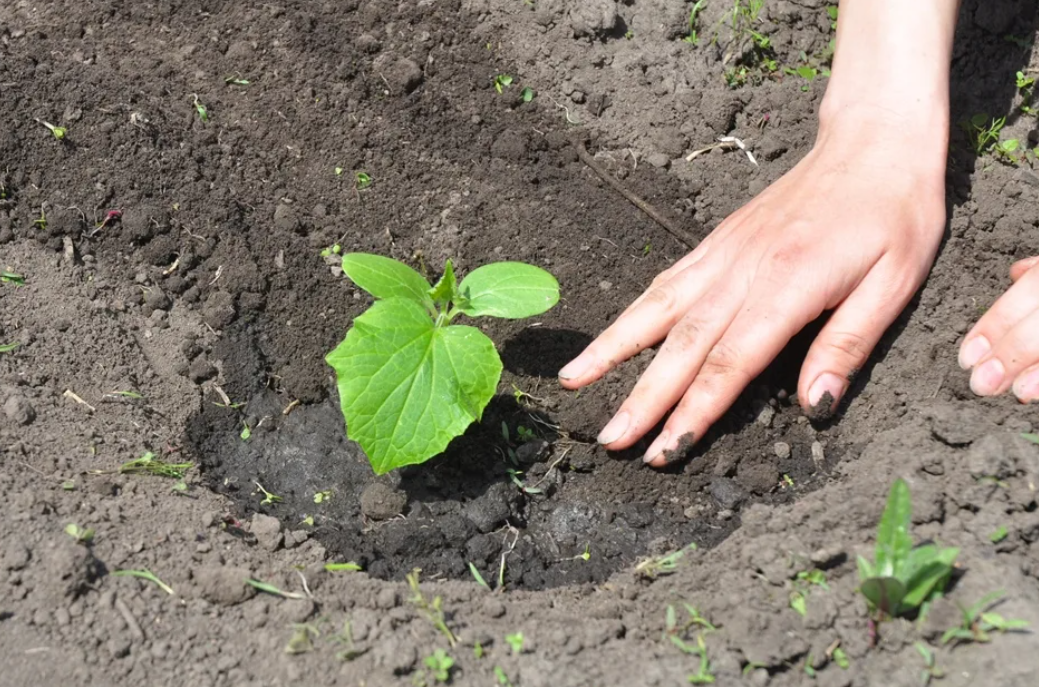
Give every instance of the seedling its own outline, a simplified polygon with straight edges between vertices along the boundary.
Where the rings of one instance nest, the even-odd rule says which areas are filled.
[[[332,494],[332,490],[323,490],[325,491],[320,491],[314,494],[313,498],[314,504],[320,504],[331,499]]]
[[[62,126],[56,126],[37,118],[36,121],[48,129],[56,140],[63,141],[67,135],[67,128]]]
[[[68,523],[65,528],[65,533],[72,537],[78,543],[83,544],[87,544],[91,543],[95,534],[95,530],[91,528],[83,528],[75,523]]]
[[[502,94],[504,89],[510,86],[513,82],[513,76],[506,74],[497,74],[493,79],[494,88],[498,94]]]
[[[537,438],[534,432],[530,429],[521,425],[517,427],[517,437],[521,443],[526,443],[534,440]]]
[[[301,520],[301,524],[304,524],[308,526],[313,527],[315,523],[313,516],[308,515]]]
[[[193,93],[193,104],[200,119],[204,123],[208,122],[209,118],[208,110],[204,104],[199,99],[198,95]]]
[[[492,591],[489,585],[476,567],[471,561],[468,564],[470,572],[474,579],[479,585],[483,587],[489,591]]]
[[[801,91],[808,91],[811,84],[819,74],[819,70],[817,68],[807,65],[803,65],[796,68],[785,67],[783,71],[789,75],[798,76],[804,79],[807,83],[801,86]]]
[[[363,171],[359,171],[355,173],[355,188],[359,191],[368,188],[372,183],[372,179],[369,174]]]
[[[33,226],[41,231],[45,231],[47,227],[47,221],[45,213],[45,210],[41,207],[40,217],[33,221]]]
[[[8,270],[2,270],[0,273],[0,282],[12,284],[16,286],[24,286],[25,282],[25,279],[23,275],[12,272]]]
[[[998,529],[989,535],[989,538],[992,543],[997,544],[1001,542],[1008,537],[1008,528],[1005,526],[1000,526]]]
[[[237,76],[229,76],[224,78],[225,84],[242,85],[250,85],[251,82],[249,80],[241,78]]]
[[[331,641],[344,645],[346,647],[335,654],[338,660],[345,661],[351,661],[363,655],[367,650],[367,648],[357,648],[354,641],[350,621],[346,620],[340,633],[331,637]]]
[[[676,637],[680,638],[690,629],[694,627],[699,627],[708,632],[716,631],[717,628],[698,611],[695,607],[688,603],[683,602],[683,606],[687,613],[688,617],[684,624],[678,625],[676,609],[673,605],[668,605],[666,610],[665,619],[665,635],[669,637]]]
[[[943,646],[955,640],[972,642],[985,643],[990,641],[989,632],[996,631],[1001,633],[1026,629],[1030,624],[1025,620],[1006,620],[1000,614],[984,610],[990,607],[1005,594],[1001,591],[996,591],[986,595],[969,609],[959,605],[962,616],[961,626],[951,628],[944,633],[941,639]]]
[[[1017,164],[1020,160],[1013,154],[1019,148],[1019,139],[1006,139],[999,142],[992,148],[997,157],[1007,161],[1013,164]]]
[[[522,653],[524,642],[524,636],[522,632],[515,632],[505,636],[505,641],[510,647],[514,656]]]
[[[13,351],[20,346],[20,342],[11,342],[13,343],[0,344],[0,353],[8,353]]]
[[[356,284],[378,300],[357,319],[345,338],[325,359],[337,374],[339,395],[349,438],[359,443],[367,455],[377,475],[406,465],[423,463],[444,450],[449,442],[479,418],[497,389],[503,365],[492,341],[475,327],[450,324],[459,315],[520,319],[543,313],[559,300],[558,282],[547,271],[515,261],[480,266],[459,283],[448,259],[443,275],[433,288],[417,271],[395,260],[371,254],[351,253],[342,257],[343,272]]]
[[[1031,95],[1031,90],[1035,83],[1035,78],[1027,76],[1021,71],[1016,71],[1016,86],[1021,95],[1027,97]]]
[[[494,668],[494,673],[499,687],[513,687],[513,684],[505,672],[501,667],[496,665]]]
[[[344,170],[341,166],[337,166],[334,168],[334,172],[337,177],[342,176]]]
[[[324,248],[320,254],[322,258],[328,258],[334,255],[340,255],[341,251],[341,246],[338,244],[334,244],[333,246]]]
[[[647,558],[637,564],[634,570],[635,574],[651,580],[663,575],[667,575],[672,573],[677,569],[679,560],[684,556],[686,551],[695,551],[697,547],[696,543],[692,543],[683,549],[678,550],[664,556]]]
[[[831,30],[836,31],[837,27],[837,22],[839,14],[839,10],[838,6],[834,5],[832,6],[827,6],[826,11],[831,21]]]
[[[858,556],[860,591],[866,599],[874,619],[881,620],[918,609],[935,594],[944,591],[959,549],[954,547],[940,548],[932,543],[913,548],[909,527],[911,520],[911,498],[909,488],[904,480],[898,478],[891,488],[885,509],[878,527],[874,562]]]
[[[67,480],[61,483],[62,489],[66,491],[74,491],[76,487],[74,480]]]
[[[590,543],[586,543],[585,549],[582,553],[575,557],[580,559],[586,562],[590,560],[591,556],[590,549]]]
[[[521,98],[524,103],[528,103],[532,101],[537,93],[531,88],[525,86],[521,92]]]
[[[254,483],[265,498],[261,501],[261,505],[271,505],[282,502],[283,498],[272,493],[266,490],[258,481],[254,481]]]
[[[184,481],[178,481],[171,487],[171,491],[178,494],[185,495],[187,494],[189,488],[187,483]]]
[[[975,153],[980,156],[987,152],[999,143],[1000,134],[1005,124],[1005,117],[991,118],[986,114],[981,113],[975,115],[962,125],[967,132]]]
[[[696,648],[692,651],[686,651],[686,653],[693,653],[698,655],[700,659],[697,673],[687,676],[687,681],[691,684],[713,684],[715,681],[715,677],[711,671],[711,667],[709,658],[707,654],[705,641],[701,633],[696,639]]]
[[[156,585],[163,591],[169,595],[174,595],[174,590],[150,571],[146,569],[141,570],[116,570],[111,572],[110,575],[115,576],[130,576],[144,579]]]
[[[944,671],[936,666],[936,660],[934,652],[930,647],[922,642],[917,641],[913,645],[924,660],[925,666],[921,674],[921,686],[926,687],[930,684],[932,679],[940,679],[944,677]]]
[[[682,40],[687,43],[698,45],[699,39],[698,31],[696,27],[697,22],[697,18],[706,3],[706,0],[697,0],[691,9],[688,19],[688,34]]]
[[[812,586],[817,586],[829,591],[824,572],[814,569],[813,570],[801,571],[797,573],[794,583],[794,588],[791,592],[789,598],[789,606],[796,612],[804,618],[807,614],[807,599],[810,594],[810,590]]]
[[[307,623],[301,623],[299,624],[293,624],[293,634],[286,645],[285,650],[285,654],[294,655],[308,653],[314,649],[313,640],[320,638],[320,631],[314,626]]]
[[[539,495],[543,493],[542,489],[535,487],[526,485],[524,481],[519,477],[524,473],[511,468],[507,468],[506,471],[514,485],[523,493],[529,495]]]
[[[431,672],[437,682],[447,683],[450,679],[450,672],[455,662],[443,649],[437,648],[432,655],[426,657],[424,661],[426,666]]]
[[[118,474],[148,474],[176,479],[183,479],[187,472],[195,466],[193,462],[175,463],[168,463],[156,457],[154,453],[148,452],[141,457],[122,464],[118,469]]]
[[[340,572],[344,571],[355,572],[361,571],[362,567],[356,563],[352,562],[348,562],[344,563],[328,563],[324,564],[324,570],[328,572]]]
[[[417,568],[406,576],[412,594],[409,600],[423,616],[427,618],[435,628],[444,635],[451,647],[455,646],[458,640],[446,623],[446,618],[442,606],[442,598],[436,595],[430,602],[422,592],[419,585],[419,577],[421,570]]]
[[[243,423],[243,428],[240,433],[240,437],[243,441],[247,441],[251,438],[252,430],[247,423]]]
[[[843,648],[838,646],[833,649],[831,656],[832,660],[843,670],[847,670],[850,666],[850,660]]]
[[[290,592],[284,591],[274,585],[250,578],[245,580],[245,584],[255,588],[262,592],[288,599],[302,599],[306,596],[302,593]]]

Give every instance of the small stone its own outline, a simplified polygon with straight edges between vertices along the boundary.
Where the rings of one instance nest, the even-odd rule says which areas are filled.
[[[819,467],[825,462],[825,454],[823,446],[820,442],[817,441],[812,443],[811,448],[811,453],[812,459],[816,466]]]
[[[516,449],[515,453],[518,462],[525,465],[536,463],[544,457],[549,447],[549,443],[542,439],[536,439],[531,441],[526,442]]]
[[[975,478],[990,477],[1002,480],[1010,477],[1013,471],[1013,462],[1008,456],[1004,445],[999,436],[992,434],[988,434],[973,443],[968,452],[967,463],[971,476]]]
[[[292,531],[286,532],[284,536],[284,545],[286,549],[291,549],[296,547],[305,542],[309,537],[309,531],[301,530]]]
[[[169,310],[171,303],[170,298],[160,289],[156,287],[152,287],[146,291],[144,297],[145,305],[154,310]]]
[[[756,418],[756,422],[763,427],[770,427],[776,412],[774,408],[765,403],[759,412]]]
[[[298,228],[299,222],[294,208],[285,203],[279,203],[275,209],[273,216],[274,225],[278,229],[285,232],[293,232]]]
[[[737,508],[746,499],[747,495],[744,489],[737,484],[734,480],[724,477],[716,477],[711,481],[709,489],[712,496],[723,508],[731,510]]]
[[[504,483],[498,483],[493,485],[482,495],[468,504],[465,510],[464,514],[477,528],[482,533],[487,533],[496,529],[504,523],[511,514],[508,497],[511,495],[512,487]]]
[[[607,280],[599,281],[599,288],[603,291],[608,291],[613,288],[613,283]]]
[[[362,491],[360,499],[361,513],[372,520],[387,520],[402,514],[407,504],[407,497],[404,492],[397,490],[381,482],[374,482]]]
[[[578,3],[570,10],[569,18],[574,37],[599,35],[613,30],[618,20],[617,8],[615,0],[585,0]]]
[[[784,460],[791,457],[791,448],[789,444],[784,442],[778,442],[774,444],[774,454],[780,459]]]
[[[653,167],[661,169],[667,168],[671,162],[670,158],[665,153],[652,153],[646,157],[646,161]]]
[[[10,396],[5,402],[3,409],[7,418],[18,425],[29,425],[35,420],[36,416],[35,410],[29,402],[24,396],[18,394]]]
[[[252,517],[251,533],[255,535],[261,547],[268,551],[275,551],[280,547],[284,539],[281,529],[281,522],[276,518],[268,515],[257,513]]]

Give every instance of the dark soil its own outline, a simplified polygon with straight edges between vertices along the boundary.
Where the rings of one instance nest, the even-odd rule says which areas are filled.
[[[1028,162],[1016,167],[974,157],[955,133],[949,175],[950,230],[931,279],[883,343],[834,420],[812,424],[789,399],[811,331],[802,334],[685,460],[662,472],[642,466],[640,448],[610,456],[593,439],[653,356],[649,351],[578,395],[559,389],[554,374],[687,248],[601,180],[577,155],[574,141],[585,141],[599,163],[697,239],[797,162],[811,144],[824,83],[774,77],[731,90],[722,78],[727,42],[683,43],[690,5],[672,0],[506,3],[487,0],[291,2],[257,7],[193,2],[90,2],[10,4],[0,11],[0,267],[26,275],[26,285],[0,284],[0,342],[21,345],[0,357],[0,650],[5,684],[411,684],[423,680],[424,658],[440,646],[455,656],[454,684],[494,684],[497,665],[518,685],[682,685],[699,662],[660,640],[666,606],[688,600],[721,628],[706,639],[719,684],[801,684],[807,663],[826,685],[917,684],[921,666],[913,641],[935,641],[954,606],[946,600],[929,624],[888,623],[871,650],[853,560],[868,551],[885,492],[896,475],[908,478],[914,493],[916,535],[962,547],[963,572],[950,598],[968,605],[996,587],[1006,590],[1003,615],[1039,621],[1038,449],[1016,435],[1034,429],[1034,412],[1007,399],[975,400],[954,360],[959,337],[1007,284],[1007,267],[1039,246],[1039,179]],[[561,305],[535,321],[479,323],[498,345],[507,370],[484,419],[429,464],[376,479],[356,445],[347,442],[327,354],[369,302],[320,251],[333,245],[396,257],[434,277],[449,256],[461,272],[500,259],[524,260],[553,271],[563,288]],[[1013,73],[1031,64],[1034,2],[965,3],[954,63],[954,121],[979,113],[1010,114],[1006,134],[1035,143],[1033,121],[1017,115]],[[1020,633],[939,653],[950,684],[1033,684],[1035,635]],[[823,51],[831,33],[824,2],[769,2],[763,27],[783,65]],[[439,594],[463,645],[452,649],[415,608],[399,579],[421,567],[427,596]],[[161,478],[117,474],[118,465],[146,453],[199,463],[182,493]],[[675,575],[649,582],[630,573],[639,561],[694,542]],[[811,592],[805,619],[787,607],[797,571],[824,568],[831,590]],[[748,141],[762,166],[735,152],[681,158],[727,133]],[[303,656],[284,653],[286,643],[305,621],[321,636]],[[150,569],[176,590],[174,597],[143,581],[108,575],[121,568]],[[255,594],[249,576],[301,594],[302,600]],[[62,531],[70,522],[97,530],[91,545],[78,545]],[[490,595],[470,579],[471,562],[496,589],[504,556],[504,589]],[[366,573],[328,574],[324,561],[361,563]],[[346,620],[360,654],[336,657]],[[853,663],[843,671],[827,658],[838,639]],[[526,649],[513,655],[502,638],[523,631]],[[716,26],[724,10],[709,3],[702,26]],[[58,142],[35,118],[69,128]],[[491,81],[500,72],[516,77],[500,95]],[[528,493],[512,482],[514,456]],[[358,170],[371,176],[369,188],[354,187]],[[259,485],[283,500],[265,504]]]

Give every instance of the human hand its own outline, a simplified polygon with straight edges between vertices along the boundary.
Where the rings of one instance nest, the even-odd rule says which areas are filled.
[[[934,154],[920,154],[920,138],[899,136],[889,117],[822,130],[815,148],[793,169],[716,228],[698,247],[656,278],[645,293],[558,375],[566,388],[577,389],[592,383],[618,364],[663,340],[655,359],[598,438],[611,451],[631,447],[678,404],[643,459],[657,468],[680,458],[732,404],[748,383],[761,373],[796,333],[827,310],[834,312],[813,343],[803,364],[797,391],[802,406],[811,416],[829,416],[886,329],[905,307],[928,273],[944,230],[944,131],[935,137]],[[1033,326],[1039,331],[1039,292],[1033,287]],[[1034,340],[1034,360],[1039,362],[1039,335]],[[1039,285],[1039,269],[1029,281]]]
[[[1012,388],[1014,395],[1021,401],[1027,403],[1039,399],[1039,255],[1016,262],[1011,268],[1010,274],[1013,284],[982,317],[965,338],[959,353],[959,363],[965,369],[973,369],[969,383],[974,393],[983,396],[999,395]]]

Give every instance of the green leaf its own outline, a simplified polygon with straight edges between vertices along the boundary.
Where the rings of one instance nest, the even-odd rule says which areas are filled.
[[[13,343],[4,344],[0,345],[0,353],[7,353],[15,350],[20,346],[20,342],[11,342]]]
[[[1020,436],[1024,439],[1030,442],[1035,444],[1039,444],[1039,434],[1031,433],[1022,433]]]
[[[909,609],[918,607],[935,591],[943,590],[952,570],[952,565],[960,550],[954,547],[940,550],[931,561],[925,564],[915,572],[913,576],[906,581],[906,592],[901,602],[903,606]]]
[[[806,617],[807,612],[806,597],[802,592],[796,591],[790,592],[789,603],[790,608],[803,617]]]
[[[893,577],[873,577],[864,581],[860,586],[861,592],[874,607],[886,614],[892,616],[896,614],[899,606],[905,596],[906,590],[905,585],[899,580]]]
[[[444,272],[441,278],[433,288],[429,292],[430,296],[437,305],[441,305],[456,300],[458,292],[458,285],[451,260],[449,258],[445,264]]]
[[[471,573],[477,583],[489,591],[491,591],[491,588],[482,575],[473,563],[469,561],[468,565]]]
[[[519,319],[541,314],[555,305],[559,298],[559,284],[549,272],[534,266],[517,262],[501,262],[479,267],[464,278],[459,286],[459,291],[466,300],[458,306],[462,312],[472,317],[487,316],[511,319]]]
[[[875,570],[873,564],[867,559],[860,555],[857,557],[858,569],[860,581],[863,581],[872,577],[875,577]]]
[[[361,571],[362,567],[356,563],[352,562],[347,562],[343,563],[324,563],[324,570],[328,572],[344,572],[342,571],[352,572]]]
[[[430,301],[429,291],[431,286],[417,271],[393,259],[377,255],[361,253],[348,253],[342,257],[342,269],[355,284],[378,299],[405,298],[425,304]]]
[[[909,488],[905,481],[899,477],[892,485],[884,512],[878,527],[875,558],[877,577],[900,577],[898,573],[912,547],[912,541],[908,531],[911,518],[911,500]]]
[[[367,454],[375,472],[381,474],[406,465],[420,463],[442,452],[450,441],[478,419],[495,392],[503,366],[491,340],[475,328],[466,326],[435,327],[424,307],[413,300],[392,298],[378,301],[356,320],[344,341],[325,358],[337,373],[340,400],[349,438],[358,442]]]
[[[536,95],[534,90],[529,87],[525,87],[522,91],[521,95],[523,102],[528,103],[532,101]]]

